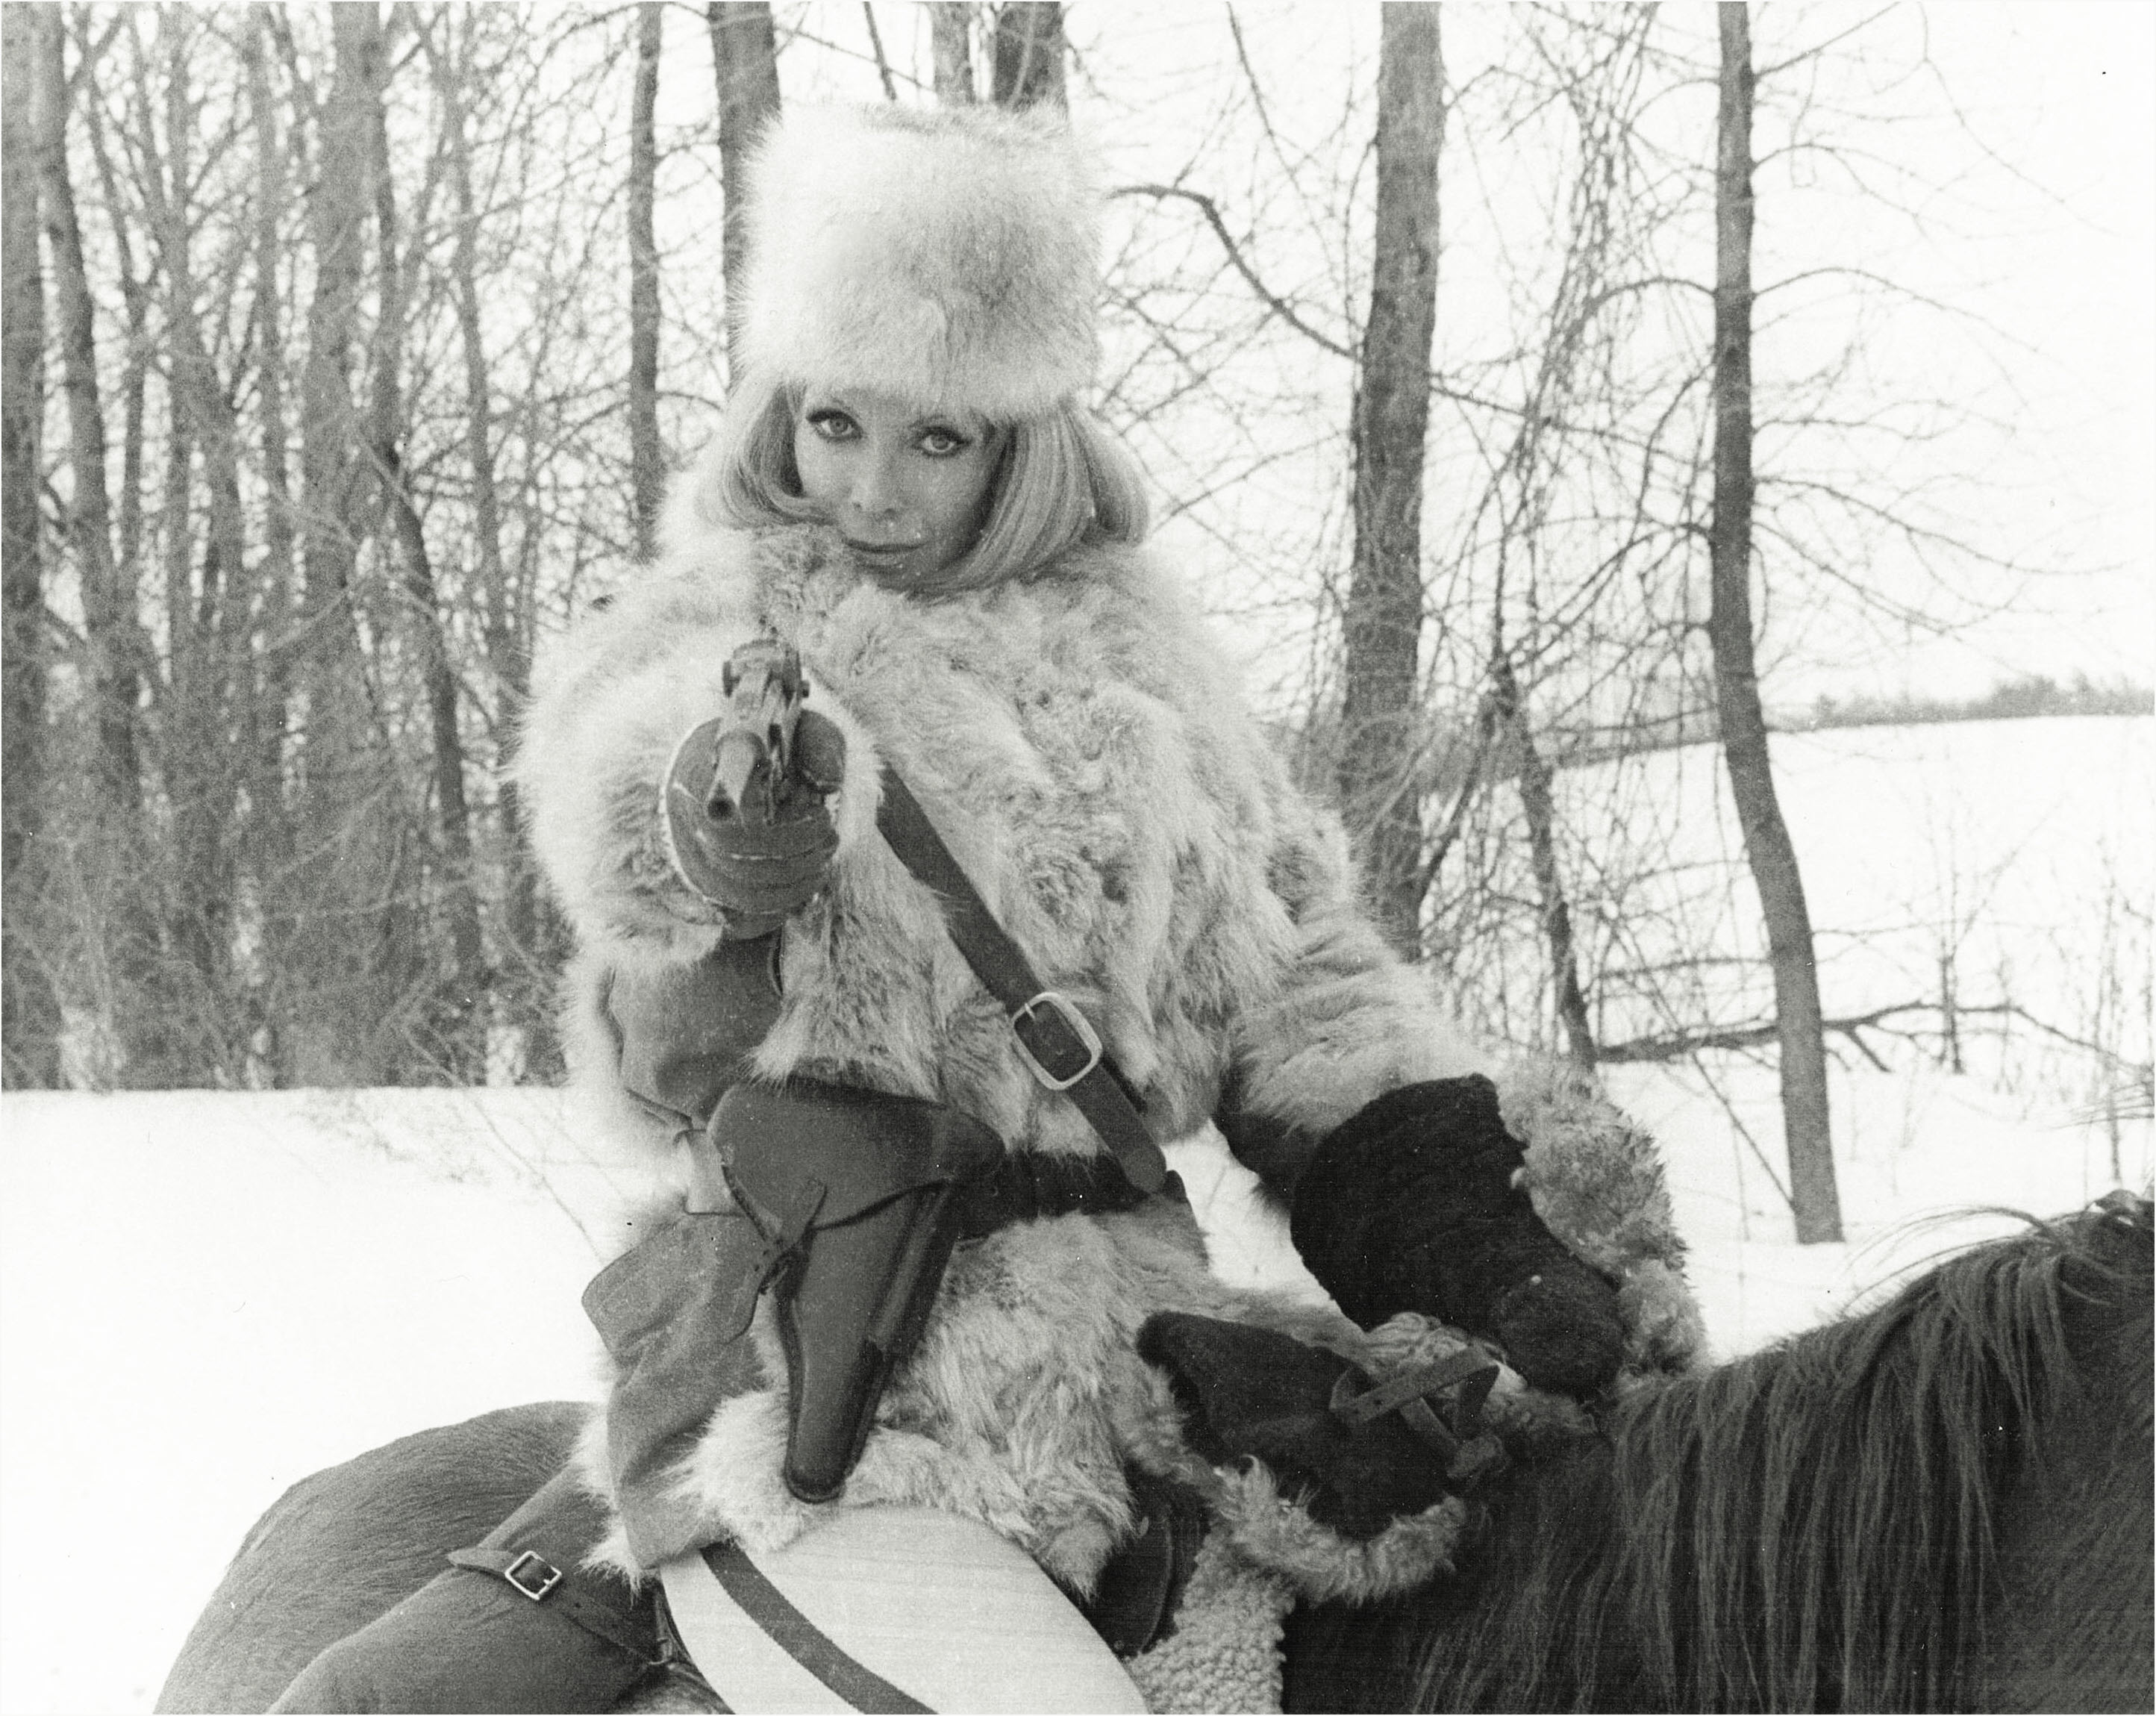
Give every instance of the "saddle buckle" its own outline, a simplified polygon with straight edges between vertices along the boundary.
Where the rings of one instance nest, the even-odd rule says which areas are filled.
[[[521,1554],[501,1575],[510,1585],[534,1602],[542,1602],[564,1580],[562,1570],[530,1549]]]

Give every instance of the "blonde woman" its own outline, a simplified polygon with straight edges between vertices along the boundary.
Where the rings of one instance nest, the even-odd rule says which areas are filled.
[[[1210,1555],[1282,1591],[1368,1598],[1442,1566],[1468,1517],[1465,1477],[1394,1414],[1336,1411],[1454,1327],[1536,1389],[1591,1396],[1630,1371],[1685,1363],[1697,1335],[1652,1149],[1587,1089],[1547,1071],[1502,1074],[1455,1030],[1362,912],[1341,831],[1272,756],[1173,568],[1149,549],[1141,476],[1083,404],[1097,364],[1096,195],[1068,132],[1038,116],[884,108],[788,113],[759,157],[742,375],[716,437],[671,501],[661,559],[575,625],[544,660],[520,764],[536,849],[579,938],[568,1012],[572,1072],[655,1187],[649,1232],[586,1297],[618,1365],[614,1395],[578,1466],[456,1571],[311,1670],[295,1693],[327,1708],[442,1696],[383,1667],[474,1609],[529,1633],[515,1707],[569,1708],[634,1654],[483,1577],[526,1551],[619,1595],[670,1557],[717,1543],[777,1552],[840,1508],[921,1505],[985,1523],[1082,1600],[1169,1492],[1204,1513]],[[1224,1287],[1157,1148],[1214,1124],[1262,1179],[1344,1317]],[[709,786],[743,669],[761,649],[806,680],[788,767],[757,818]],[[1179,1682],[1153,1635],[1117,1640],[1155,1703],[1260,1694]],[[1045,999],[1011,998],[975,946],[983,916]]]

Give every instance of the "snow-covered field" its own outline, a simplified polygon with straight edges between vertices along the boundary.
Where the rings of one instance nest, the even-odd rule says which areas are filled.
[[[402,1433],[521,1400],[592,1395],[595,1349],[577,1301],[619,1218],[617,1188],[579,1151],[574,1116],[552,1092],[9,1094],[0,1112],[0,1712],[146,1710],[187,1628],[250,1521],[298,1477]],[[1771,1081],[1735,1062],[1704,1074],[1636,1066],[1612,1070],[1613,1094],[1661,1137],[1716,1346],[1733,1354],[1845,1309],[1904,1267],[2008,1225],[1997,1213],[1924,1224],[1927,1214],[1989,1204],[2054,1215],[2152,1174],[2148,1124],[2129,1121],[2114,1138],[2063,1086],[2025,1078],[2013,1095],[1923,1066],[1882,1072],[1861,1061],[1837,1068],[1833,1099],[1847,1244],[1799,1249],[1768,1174],[1780,1136]],[[2104,729],[2128,766],[2092,768],[2090,735],[2056,722],[1969,744],[1966,801],[2010,806],[2008,816],[1956,823],[1957,874],[1991,876],[1989,905],[1970,914],[2020,969],[2071,987],[2092,972],[2091,955],[2037,956],[2092,932],[2085,912],[2046,917],[2043,901],[2077,901],[2112,881],[2145,915],[2149,865],[2146,721]],[[1927,875],[1922,847],[1882,862],[1882,831],[1914,817],[1910,770],[1945,794],[1937,731],[1912,735],[1899,764],[1876,732],[1830,785],[1866,838],[1825,888],[1824,932],[1886,936]],[[1209,1216],[1224,1271],[1276,1278],[1295,1268],[1281,1231],[1253,1207],[1248,1179],[1216,1148],[1192,1148],[1178,1164]],[[2069,1008],[2075,996],[2023,987],[2025,1005]],[[2041,849],[2046,869],[2031,877],[2000,857]]]

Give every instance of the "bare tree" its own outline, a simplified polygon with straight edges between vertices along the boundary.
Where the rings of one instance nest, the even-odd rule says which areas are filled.
[[[1568,897],[1559,874],[1557,855],[1558,819],[1552,787],[1552,773],[1527,718],[1513,665],[1502,652],[1493,664],[1495,712],[1508,728],[1519,794],[1528,830],[1529,845],[1555,994],[1557,1013],[1572,1060],[1591,1067],[1597,1059],[1595,1040],[1580,979]]]
[[[39,500],[44,393],[44,293],[39,250],[36,136],[31,123],[36,84],[36,8],[12,2],[1,7],[0,162],[0,514],[4,514],[4,536],[0,537],[0,678],[4,680],[4,763],[0,763],[0,881],[10,905],[0,927],[6,956],[0,963],[0,1083],[8,1087],[49,1086],[58,1081],[59,1021],[56,998],[21,931],[33,881],[32,842],[44,802],[47,686],[43,548]]]
[[[992,46],[992,99],[997,105],[1019,108],[1045,103],[1060,107],[1066,105],[1065,62],[1065,45],[1061,6],[1057,0],[1008,0],[997,11]]]
[[[67,142],[69,94],[62,8],[55,5],[34,13],[38,36],[38,169],[52,273],[69,431],[68,540],[80,575],[95,714],[95,778],[105,812],[115,819],[114,835],[125,839],[124,823],[140,806],[141,774],[135,728],[141,686],[131,578],[125,589],[113,551],[106,473],[108,444],[95,351],[94,304],[69,170]]]
[[[292,862],[294,842],[285,793],[285,755],[292,691],[289,654],[282,643],[292,623],[299,563],[290,482],[285,342],[287,306],[279,270],[287,252],[286,229],[290,205],[290,176],[270,62],[275,45],[268,8],[254,8],[248,18],[242,47],[248,95],[248,116],[256,155],[252,251],[257,384],[256,430],[263,494],[263,559],[257,575],[260,616],[242,720],[249,807],[246,859],[257,901],[273,897]],[[240,1066],[275,1079],[285,1066],[280,1010],[264,1005],[265,973],[250,969],[244,979],[248,1030]]]
[[[1797,1238],[1802,1243],[1838,1241],[1842,1233],[1831,1150],[1821,1005],[1810,920],[1793,841],[1781,813],[1770,767],[1765,719],[1758,689],[1750,590],[1753,560],[1753,437],[1751,320],[1753,298],[1751,264],[1754,217],[1751,138],[1753,85],[1748,7],[1738,0],[1725,0],[1717,8],[1721,55],[1717,136],[1713,511],[1710,532],[1712,605],[1708,619],[1722,749],[1768,938],[1780,1054],[1780,1086]]]
[[[664,490],[665,465],[658,420],[660,316],[659,260],[654,223],[657,166],[655,116],[665,8],[657,0],[645,0],[638,8],[637,56],[630,122],[630,163],[628,202],[630,351],[629,397],[632,514],[637,557],[649,561],[654,551],[654,534]]]
[[[395,1013],[413,956],[412,926],[401,905],[409,851],[402,818],[384,814],[398,791],[398,773],[382,728],[382,706],[366,655],[361,549],[379,510],[370,505],[366,430],[353,393],[367,274],[367,239],[376,214],[369,193],[374,126],[385,69],[381,18],[374,0],[331,8],[333,52],[329,92],[321,102],[313,184],[306,198],[315,264],[300,398],[303,649],[298,653],[305,712],[295,782],[300,843],[272,952],[295,1076],[307,1082],[382,1081]],[[374,1031],[360,1037],[349,1028],[352,1015],[375,1020]]]
[[[706,13],[716,74],[724,212],[724,270],[726,290],[730,386],[741,373],[742,292],[747,275],[747,168],[749,152],[762,127],[780,110],[776,40],[770,7],[761,0],[711,0]]]
[[[432,790],[441,856],[440,906],[451,957],[446,981],[418,1031],[421,1050],[453,1076],[472,1079],[483,1071],[488,986],[465,771],[459,694],[425,527],[408,471],[403,446],[408,432],[402,379],[412,283],[399,254],[399,228],[382,85],[377,83],[370,106],[371,166],[377,241],[378,311],[375,329],[370,451],[402,567],[402,583],[424,682]]]
[[[928,0],[932,38],[933,89],[938,103],[946,105],[971,105],[978,101],[971,44],[973,5],[970,0]]]
[[[479,236],[481,217],[474,179],[470,123],[465,104],[476,24],[469,13],[442,19],[443,44],[431,29],[425,36],[448,160],[454,232],[451,270],[465,388],[464,450],[470,476],[470,528],[485,650],[497,686],[497,722],[506,732],[516,730],[530,695],[529,652],[525,645],[526,622],[509,578],[503,551],[503,526],[490,411],[495,396],[480,294]],[[505,775],[499,784],[503,856],[498,958],[492,988],[495,1020],[513,1033],[521,1015],[542,1010],[510,1004],[504,988],[520,989],[541,960],[540,906],[536,869],[521,837],[516,784]],[[465,46],[459,57],[452,45],[460,32]]]
[[[1346,609],[1339,789],[1351,831],[1361,844],[1380,927],[1405,955],[1418,957],[1422,875],[1419,640],[1424,610],[1420,520],[1435,305],[1438,231],[1437,169],[1444,124],[1439,11],[1435,8],[1391,3],[1382,8],[1377,135],[1377,209],[1368,314],[1363,334],[1354,417],[1354,561]]]

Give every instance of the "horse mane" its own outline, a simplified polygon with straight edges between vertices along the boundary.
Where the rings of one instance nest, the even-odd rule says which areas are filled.
[[[1422,1607],[1416,1708],[1942,1709],[1957,1703],[1957,1667],[1981,1647],[1998,1502],[2034,1444],[2045,1412],[2076,1387],[2071,1344],[2081,1305],[2118,1301],[2130,1277],[2139,1287],[2125,1302],[2148,1319],[2149,1205],[2125,1215],[2102,1206],[1951,1258],[1877,1309],[1800,1335],[1732,1364],[1641,1390],[1611,1413],[1604,1441],[1577,1443],[1526,1470],[1496,1508],[1482,1549]]]

